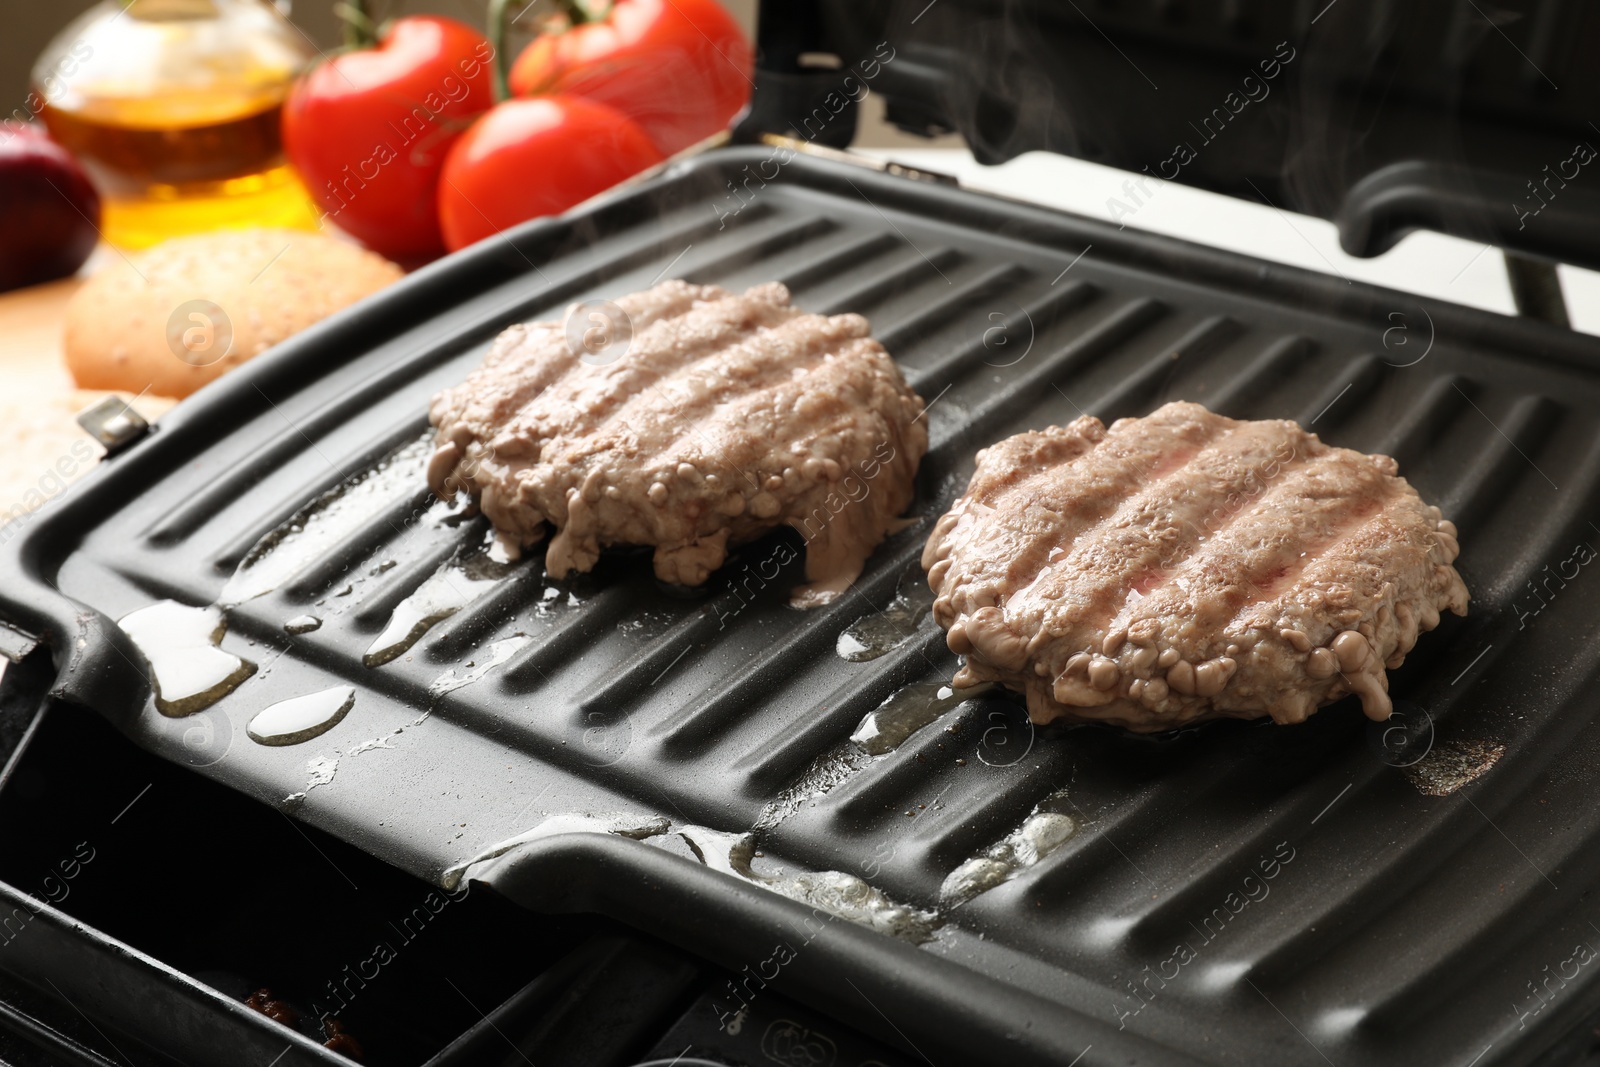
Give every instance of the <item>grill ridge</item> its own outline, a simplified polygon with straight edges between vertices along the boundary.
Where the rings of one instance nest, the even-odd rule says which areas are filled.
[[[1008,287],[1023,284],[1030,276],[1027,270],[1015,264],[1001,264],[990,267],[952,287],[941,299],[917,309],[908,316],[881,328],[875,323],[874,335],[893,353],[896,348],[910,345],[937,330],[962,313],[970,311],[974,302],[991,297]]]
[[[1499,423],[1500,433],[1486,435],[1482,448],[1460,475],[1439,504],[1466,538],[1481,526],[1492,503],[1504,496],[1511,482],[1526,463],[1523,454],[1535,453],[1554,430],[1566,411],[1545,396],[1523,395],[1515,400]]]
[[[898,264],[873,272],[872,276],[817,303],[817,313],[829,315],[851,312],[867,314],[870,309],[887,299],[907,292],[918,286],[927,284],[937,276],[936,271],[953,268],[968,258],[950,246],[942,245],[925,251],[907,249],[900,254]]]
[[[1317,347],[1311,339],[1296,334],[1275,340],[1229,382],[1203,402],[1214,412],[1236,418],[1244,418],[1253,405],[1272,387],[1275,378],[1281,378],[1289,372],[1292,366],[1308,359],[1315,353]]]
[[[1191,371],[1206,358],[1243,332],[1241,324],[1226,315],[1217,315],[1200,322],[1173,344],[1170,352],[1150,360],[1143,367],[1089,406],[1088,412],[1099,416],[1108,424],[1123,415],[1141,414],[1148,411],[1154,400],[1178,373]]]
[[[513,656],[501,670],[501,681],[507,692],[517,696],[524,696],[541,687],[548,679],[541,665],[541,660],[553,663],[569,661],[582,641],[612,627],[624,613],[634,606],[623,593],[606,590],[589,602],[590,610],[572,614]]]
[[[793,292],[799,292],[846,269],[870,263],[899,246],[899,242],[889,232],[880,230],[863,234],[852,234],[844,244],[826,248],[811,258],[784,267],[777,278]]]
[[[789,726],[763,746],[744,755],[734,765],[749,768],[749,788],[761,793],[773,795],[802,772],[813,756],[845,738],[866,714],[904,687],[931,671],[944,676],[954,673],[955,661],[945,648],[942,631],[924,630],[912,636],[901,646],[879,658],[828,694],[810,721]],[[945,662],[937,663],[930,654],[941,656]]]
[[[1309,431],[1316,432],[1325,438],[1340,427],[1352,414],[1354,405],[1369,396],[1385,378],[1388,365],[1374,354],[1366,353],[1351,359],[1345,366],[1341,374],[1310,404],[1305,407],[1295,421]]]
[[[763,690],[775,689],[784,678],[811,665],[809,659],[768,655],[757,657],[743,675],[698,696],[696,707],[662,722],[657,729],[669,750],[706,744],[738,714],[744,704]],[[813,611],[803,620],[791,639],[797,648],[813,648],[823,632],[842,628],[839,623],[858,616],[857,594],[874,604],[892,594],[907,561],[913,558],[917,545],[897,551],[893,558],[902,564],[901,568],[888,567],[864,577],[848,592],[826,606]],[[880,546],[879,553],[886,552],[887,546]]]
[[[930,445],[930,457],[937,453],[940,460],[951,451],[970,448],[975,440],[993,440],[995,426],[1003,415],[1015,413],[1010,409],[1015,398],[1039,394],[1042,387],[1055,385],[1055,381],[1070,374],[1077,374],[1109,355],[1116,348],[1152,327],[1172,312],[1169,305],[1153,298],[1142,297],[1129,300],[1022,374],[1000,395],[993,397],[974,408],[967,426],[937,446]]]
[[[1058,320],[1091,304],[1103,295],[1104,291],[1091,283],[1075,280],[1057,288],[1053,287],[1042,296],[1023,306],[1025,320],[1033,325],[1036,341],[1039,334],[1058,328]],[[981,373],[982,366],[990,365],[982,358],[988,350],[982,332],[976,332],[970,340],[950,353],[924,364],[906,367],[906,377],[914,389],[927,390],[934,383],[954,379],[961,376]]]
[[[1453,373],[1443,375],[1430,382],[1370,451],[1394,457],[1403,473],[1414,463],[1419,460],[1427,445],[1427,438],[1440,435],[1452,421],[1463,414],[1469,398],[1479,392],[1478,384]]]

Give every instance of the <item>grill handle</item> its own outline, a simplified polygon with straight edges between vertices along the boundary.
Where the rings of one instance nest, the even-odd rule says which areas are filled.
[[[1564,182],[1557,172],[1541,173],[1538,183],[1504,174],[1468,170],[1432,163],[1406,162],[1379,169],[1350,189],[1337,216],[1342,248],[1353,256],[1370,257],[1385,253],[1415,229],[1428,229],[1550,260],[1600,269],[1600,194]]]

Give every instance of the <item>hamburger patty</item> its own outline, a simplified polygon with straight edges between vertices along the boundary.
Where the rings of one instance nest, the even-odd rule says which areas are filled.
[[[1452,564],[1459,552],[1455,528],[1398,476],[1395,460],[1328,446],[1290,421],[1233,421],[1191,403],[1170,403],[1145,418],[1118,420],[1109,430],[1095,417],[1012,437],[980,452],[968,490],[936,524],[922,558],[950,649],[967,657],[954,686],[992,681],[1025,693],[1032,720],[1104,721],[1148,733],[1214,717],[1271,717],[1279,723],[1301,722],[1323,704],[1356,692],[1369,719],[1384,720],[1391,714],[1386,669],[1399,666],[1422,632],[1437,626],[1443,608],[1465,615],[1469,594]]]
[[[666,582],[697,586],[724,562],[728,549],[781,525],[792,526],[805,538],[807,587],[796,592],[797,603],[823,603],[848,586],[912,500],[914,475],[928,444],[922,403],[860,315],[820,316],[791,307],[787,288],[771,282],[740,295],[674,280],[617,300],[632,327],[632,342],[622,356],[602,366],[582,360],[559,323],[539,322],[507,328],[465,383],[436,395],[429,408],[438,443],[428,470],[429,484],[442,497],[471,493],[511,553],[542,540],[547,522],[558,529],[545,555],[547,572],[556,578],[593,568],[604,545],[653,545],[655,573]]]

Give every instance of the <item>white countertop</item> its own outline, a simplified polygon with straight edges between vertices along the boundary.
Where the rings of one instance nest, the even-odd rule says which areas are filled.
[[[978,164],[966,148],[897,148],[856,148],[859,153],[953,175],[967,188],[996,193],[1295,266],[1510,315],[1516,313],[1501,256],[1496,248],[1430,232],[1413,233],[1387,254],[1373,259],[1355,259],[1340,250],[1336,228],[1331,222],[1176,184],[1148,181],[1143,191],[1131,184],[1131,173],[1051,153],[1031,152],[994,168]],[[1562,265],[1560,273],[1570,317],[1576,330],[1600,335],[1600,273]]]

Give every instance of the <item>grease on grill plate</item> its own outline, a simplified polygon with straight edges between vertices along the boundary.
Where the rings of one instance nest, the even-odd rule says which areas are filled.
[[[217,600],[224,607],[232,607],[273,591],[311,565],[321,562],[336,546],[376,520],[387,507],[418,495],[432,436],[426,435],[380,461],[373,467],[331,489],[261,539],[242,560]],[[441,517],[442,505],[437,513],[430,511],[423,519]]]
[[[836,654],[850,662],[866,662],[887,654],[916,632],[932,608],[933,594],[919,571],[902,579],[894,600],[885,610],[868,615],[852,624],[841,633],[836,643]]]
[[[218,647],[227,627],[224,613],[216,606],[190,607],[166,599],[125,616],[118,624],[150,662],[157,709],[167,716],[180,717],[200,711],[219,701],[255,672],[256,665]]]
[[[352,686],[337,686],[325,690],[280,701],[259,712],[249,723],[247,731],[251,738],[261,744],[272,746],[284,746],[302,743],[323,734],[341,721],[354,705],[356,694]]]
[[[286,633],[295,636],[315,631],[321,627],[321,619],[308,613],[291,618],[284,623],[283,628]]]
[[[869,755],[880,756],[895,750],[911,736],[963,703],[992,689],[992,684],[982,683],[959,692],[949,686],[935,683],[914,683],[897,691],[866,715],[849,739]]]
[[[932,939],[941,922],[939,914],[896,902],[861,878],[839,871],[789,873],[782,871],[767,873],[755,870],[755,835],[723,832],[697,826],[684,826],[678,831],[701,861],[708,867],[844,919],[919,945]]]
[[[1071,804],[1063,791],[1047,797],[1015,831],[967,861],[947,876],[939,891],[940,905],[947,907],[957,906],[1015,877],[1023,871],[1035,865],[1066,843],[1076,833],[1077,823],[1064,809]]]
[[[373,642],[363,657],[363,663],[369,667],[381,666],[403,654],[434,625],[466,607],[507,577],[515,565],[495,560],[486,550],[450,561],[395,607],[386,626]]]
[[[458,669],[452,668],[441,675],[428,687],[430,695],[437,697],[471,685],[485,676],[492,670],[508,661],[519,651],[532,642],[532,636],[525,633],[519,632],[511,636],[491,643],[488,648]]]

